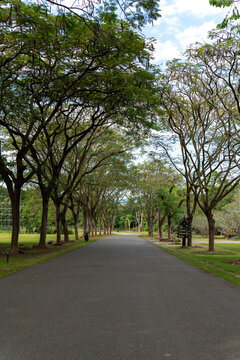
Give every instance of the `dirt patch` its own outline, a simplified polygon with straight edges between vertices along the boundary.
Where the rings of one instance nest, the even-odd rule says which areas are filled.
[[[227,261],[229,262],[223,262],[226,264],[236,265],[240,265],[240,259],[236,259],[238,260]]]
[[[160,241],[158,242],[172,242],[176,240],[172,238],[171,239],[165,238],[160,238],[162,239],[155,239]]]
[[[201,250],[203,251],[198,251],[192,252],[196,254],[209,255],[225,255],[234,254],[233,252],[227,251],[215,251]]]

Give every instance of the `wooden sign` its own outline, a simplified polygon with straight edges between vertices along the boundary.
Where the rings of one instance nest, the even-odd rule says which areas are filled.
[[[178,230],[178,236],[179,238],[188,237],[191,235],[191,229],[190,229],[188,220],[184,217],[179,223]]]

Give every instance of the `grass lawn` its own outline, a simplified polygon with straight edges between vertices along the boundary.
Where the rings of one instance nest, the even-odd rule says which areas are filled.
[[[182,248],[180,244],[168,243],[169,242],[158,244],[156,242],[156,246],[161,248],[166,251],[202,269],[212,273],[229,281],[236,285],[240,286],[240,244],[237,239],[229,239],[229,243],[227,243],[228,240],[224,239],[223,236],[216,236],[214,240],[225,240],[226,243],[215,243],[215,252],[208,252],[208,238],[198,235],[194,235],[193,238],[194,242],[192,248]],[[144,233],[140,237],[151,240],[156,240],[156,234],[152,237],[150,237]],[[231,242],[236,241],[236,244]]]
[[[194,243],[193,248],[183,248],[179,245],[172,245],[168,243],[163,245],[155,245],[176,256],[197,266],[202,269],[212,273],[225,279],[235,284],[236,285],[240,286],[240,243],[233,244],[231,243],[227,243],[215,244],[215,252],[208,252],[208,244],[201,243],[201,241],[206,239],[198,238],[199,243]],[[237,264],[237,260],[239,260],[239,264]]]
[[[32,249],[32,246],[38,244],[39,238],[39,234],[20,234],[19,239],[19,245],[24,245],[23,253],[16,255],[10,255],[8,264],[6,260],[5,250],[9,250],[10,247],[11,235],[10,233],[0,233],[0,277],[4,276],[27,267],[52,258],[62,254],[73,250],[92,243],[104,236],[98,236],[90,237],[88,242],[81,240],[67,243],[63,243],[61,246],[49,245],[47,249]],[[47,242],[56,240],[56,234],[47,234]],[[70,240],[74,240],[74,235],[69,235]]]

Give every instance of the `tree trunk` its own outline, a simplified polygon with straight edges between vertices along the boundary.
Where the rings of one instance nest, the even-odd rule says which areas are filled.
[[[99,235],[102,235],[102,224],[101,217],[100,215],[99,224]]]
[[[168,216],[168,240],[172,239],[171,238],[171,216]]]
[[[20,227],[20,202],[21,188],[19,188],[15,187],[14,191],[10,197],[11,201],[12,211],[12,229],[11,242],[11,246],[10,253],[13,254],[17,254],[18,252],[18,242]]]
[[[77,207],[77,211],[75,211],[74,206],[71,206],[72,215],[74,224],[74,228],[75,240],[79,240],[78,226],[79,214],[79,206]]]
[[[189,233],[190,237],[189,235],[188,240],[187,246],[190,247],[192,246],[192,226],[193,216],[189,216],[191,217],[188,217],[189,227]]]
[[[41,190],[42,198],[42,214],[41,223],[40,238],[38,246],[40,248],[46,248],[46,240],[47,228],[48,214],[49,200],[49,196],[46,192],[42,191]]]
[[[141,218],[140,229],[140,233],[142,231],[143,227],[143,213],[141,213]]]
[[[153,217],[151,214],[148,218],[148,235],[152,237],[153,235]]]
[[[158,211],[157,216],[158,230],[158,234],[157,239],[159,239],[159,240],[163,238],[164,237],[163,232],[163,228],[162,230],[163,223],[165,219],[165,216],[161,216],[159,212]]]
[[[97,235],[97,229],[98,221],[96,218],[94,221],[94,231],[96,237]]]
[[[85,209],[83,209],[83,239],[84,237],[84,236],[87,230],[87,214]]]
[[[92,235],[93,237],[94,235],[94,230],[92,216],[91,214],[89,218],[90,231]]]
[[[79,215],[79,211],[77,212],[76,213],[73,209],[72,211],[74,223],[74,228],[75,240],[79,240],[78,225]]]
[[[136,231],[140,232],[140,212],[136,212],[137,227],[138,230]]]
[[[88,215],[87,215],[86,219],[87,217],[87,230],[90,236],[91,232],[91,228],[90,219]]]
[[[64,205],[63,210],[62,209],[60,216],[61,214],[61,223],[63,228],[64,236],[64,242],[68,242],[70,241],[69,238],[67,223],[66,216],[67,209],[67,205]]]
[[[56,216],[56,229],[57,233],[56,244],[61,244],[61,219],[60,208],[60,204],[57,202],[55,202]]]
[[[114,219],[110,220],[109,227],[109,233],[111,236],[112,232],[113,224],[113,220]]]
[[[74,228],[75,240],[79,240],[78,225],[78,221],[74,220]]]
[[[73,196],[72,195],[69,197],[70,201],[70,205],[69,207],[72,213],[73,220],[74,224],[74,228],[75,240],[79,240],[78,225],[80,209],[80,205],[79,201],[78,204],[76,206],[76,211],[75,209],[75,205],[73,200]]]
[[[191,189],[187,180],[186,186],[187,184],[187,194],[186,198],[187,212],[187,218],[189,223],[189,227],[190,235],[188,238],[188,245],[186,246],[191,247],[192,245],[192,227],[193,217],[196,209],[197,201],[196,195],[194,193],[194,200],[191,208]]]
[[[213,217],[212,211],[210,210],[205,213],[208,221],[209,233],[209,251],[214,251],[214,245],[215,229],[215,221]]]

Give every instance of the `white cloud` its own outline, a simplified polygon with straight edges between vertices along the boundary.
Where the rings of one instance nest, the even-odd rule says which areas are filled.
[[[180,44],[182,49],[185,50],[187,46],[196,42],[200,42],[207,41],[208,33],[211,30],[215,27],[215,23],[212,21],[204,23],[200,26],[191,26],[176,34],[176,38],[179,43]]]
[[[179,25],[180,23],[179,17],[173,16],[171,17],[167,17],[164,19],[163,19],[166,24],[170,26],[175,27]]]
[[[165,60],[165,61],[168,60],[175,58],[179,58],[181,56],[179,48],[173,42],[169,40],[164,41],[166,42],[161,42],[158,40],[154,45],[155,50],[154,53],[154,63],[158,63]]]
[[[154,45],[155,50],[154,53],[154,63],[159,63],[167,61],[165,60],[170,60],[174,58],[183,58],[183,53],[189,45],[193,44],[197,42],[209,42],[208,36],[208,32],[213,29],[215,25],[214,21],[210,21],[206,22],[199,26],[190,26],[186,28],[182,31],[176,31],[174,35],[171,39],[167,39],[164,41],[157,40]]]
[[[192,15],[198,18],[201,18],[207,16],[222,15],[226,14],[227,10],[222,8],[218,8],[210,5],[208,0],[203,0],[199,1],[193,0],[171,0],[173,1],[165,0],[161,0],[160,7],[162,11],[161,12],[162,16],[169,16],[184,15],[182,14],[188,15]]]

